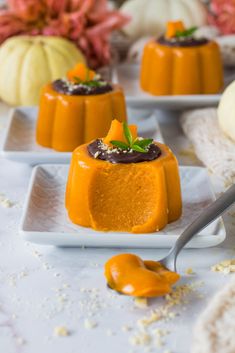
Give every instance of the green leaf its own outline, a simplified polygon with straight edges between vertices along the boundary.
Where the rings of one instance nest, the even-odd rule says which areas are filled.
[[[124,135],[130,147],[132,146],[133,140],[131,132],[127,123],[125,122],[123,122],[123,127]]]
[[[87,81],[82,81],[80,78],[75,76],[74,79],[76,84],[80,84],[90,87],[99,87],[103,85],[104,83],[104,81],[100,81],[96,80],[89,81],[85,80]]]
[[[176,31],[176,35],[175,35],[177,38],[182,37],[191,37],[197,29],[197,27],[192,27],[188,29],[187,29],[184,31]]]
[[[98,81],[92,80],[94,81],[90,81],[84,82],[85,85],[91,87],[100,87],[101,85],[102,84]]]
[[[125,143],[120,141],[114,140],[110,141],[110,143],[114,146],[124,150],[126,150],[130,147]]]
[[[153,139],[147,139],[139,140],[137,139],[134,143],[143,148],[147,148],[153,141]]]
[[[146,153],[147,151],[147,150],[139,146],[140,145],[133,144],[131,148],[132,148],[132,150],[143,153]]]
[[[74,76],[74,81],[75,79],[76,83],[80,84],[82,82],[79,77]]]

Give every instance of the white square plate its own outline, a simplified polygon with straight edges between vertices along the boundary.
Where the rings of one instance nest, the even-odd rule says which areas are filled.
[[[221,96],[221,94],[188,95],[162,96],[154,96],[150,94],[144,92],[140,87],[139,82],[139,78],[140,66],[136,64],[123,64],[112,68],[112,81],[119,84],[123,87],[125,94],[127,103],[129,107],[144,109],[156,108],[160,109],[181,110],[190,108],[214,106],[218,104]],[[225,72],[225,88],[235,77],[234,71]]]
[[[208,175],[205,168],[197,167],[180,167],[183,202],[183,214],[180,220],[170,224],[163,231],[147,234],[136,234],[116,232],[99,232],[72,224],[68,218],[64,203],[65,188],[66,184],[69,166],[63,165],[42,165],[34,168],[27,197],[22,220],[20,227],[20,231],[26,240],[32,242],[40,244],[60,246],[110,247],[135,248],[166,248],[172,246],[185,227],[193,221],[203,210],[203,209],[215,199],[214,194],[212,191]],[[198,248],[205,247],[214,246],[220,243],[224,240],[226,235],[224,226],[221,217],[207,227],[188,244],[188,247]]]
[[[70,162],[71,154],[70,152],[57,152],[49,148],[42,147],[36,143],[35,136],[37,114],[38,108],[34,107],[26,107],[22,108],[11,109],[8,126],[7,127],[2,150],[2,155],[9,160],[26,163],[33,165],[37,164],[56,163],[60,163],[62,164]],[[145,137],[150,137],[160,142],[164,142],[162,136],[157,119],[155,115],[147,112],[138,112],[128,109],[129,123],[133,123],[138,124],[139,131],[139,135]]]

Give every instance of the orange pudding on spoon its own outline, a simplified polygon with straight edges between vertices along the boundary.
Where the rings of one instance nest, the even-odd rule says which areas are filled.
[[[171,286],[177,282],[180,278],[180,276],[177,272],[170,271],[159,262],[155,261],[145,261],[133,254],[121,254],[114,256],[105,263],[105,277],[110,288],[118,292],[129,296],[140,297],[152,297],[163,296],[171,292]]]

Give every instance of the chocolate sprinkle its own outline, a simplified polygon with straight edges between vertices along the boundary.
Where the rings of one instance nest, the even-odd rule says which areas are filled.
[[[156,41],[159,43],[159,44],[171,47],[192,47],[204,45],[208,43],[208,39],[204,38],[199,38],[199,39],[192,37],[175,37],[171,39],[168,39],[163,36]]]
[[[91,86],[84,84],[75,84],[68,81],[61,79],[55,80],[52,84],[53,89],[57,92],[66,95],[97,95],[106,93],[112,91],[113,89],[112,85],[107,82],[101,80],[97,81],[101,84],[96,86]]]
[[[114,164],[119,163],[136,163],[155,160],[161,155],[161,150],[156,144],[152,143],[148,148],[147,152],[145,153],[134,151],[127,150],[123,150],[116,148],[111,149],[104,145],[101,139],[97,139],[90,143],[87,148],[89,153],[93,158],[102,160],[107,161]]]

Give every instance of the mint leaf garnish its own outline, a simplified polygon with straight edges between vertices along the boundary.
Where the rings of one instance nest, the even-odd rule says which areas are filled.
[[[74,75],[74,79],[76,83],[77,84],[78,84],[82,83],[81,79],[79,77],[75,76]]]
[[[125,143],[121,141],[113,140],[109,142],[116,147],[120,148],[121,149],[126,150],[130,147]]]
[[[123,129],[124,135],[126,139],[127,143],[121,141],[113,140],[109,142],[114,146],[123,150],[132,150],[143,153],[147,153],[148,151],[148,147],[153,143],[153,139],[148,138],[146,139],[138,139],[138,138],[133,141],[133,137],[130,129],[126,122],[124,122],[123,125]]]
[[[131,132],[127,123],[125,122],[124,121],[123,126],[124,135],[130,147],[132,144],[133,140]]]
[[[104,81],[95,80],[87,81],[83,81],[78,77],[75,76],[74,78],[75,84],[81,84],[88,87],[99,87],[103,85],[104,85]]]
[[[147,151],[147,150],[143,148],[136,144],[133,144],[131,148],[132,148],[132,150],[143,153],[146,153]]]
[[[138,140],[138,139],[133,143],[136,144],[141,147],[145,149],[146,148],[153,142],[153,139],[146,139]]]
[[[179,38],[182,37],[192,37],[195,32],[197,29],[197,27],[192,27],[183,31],[176,31],[175,37]]]

